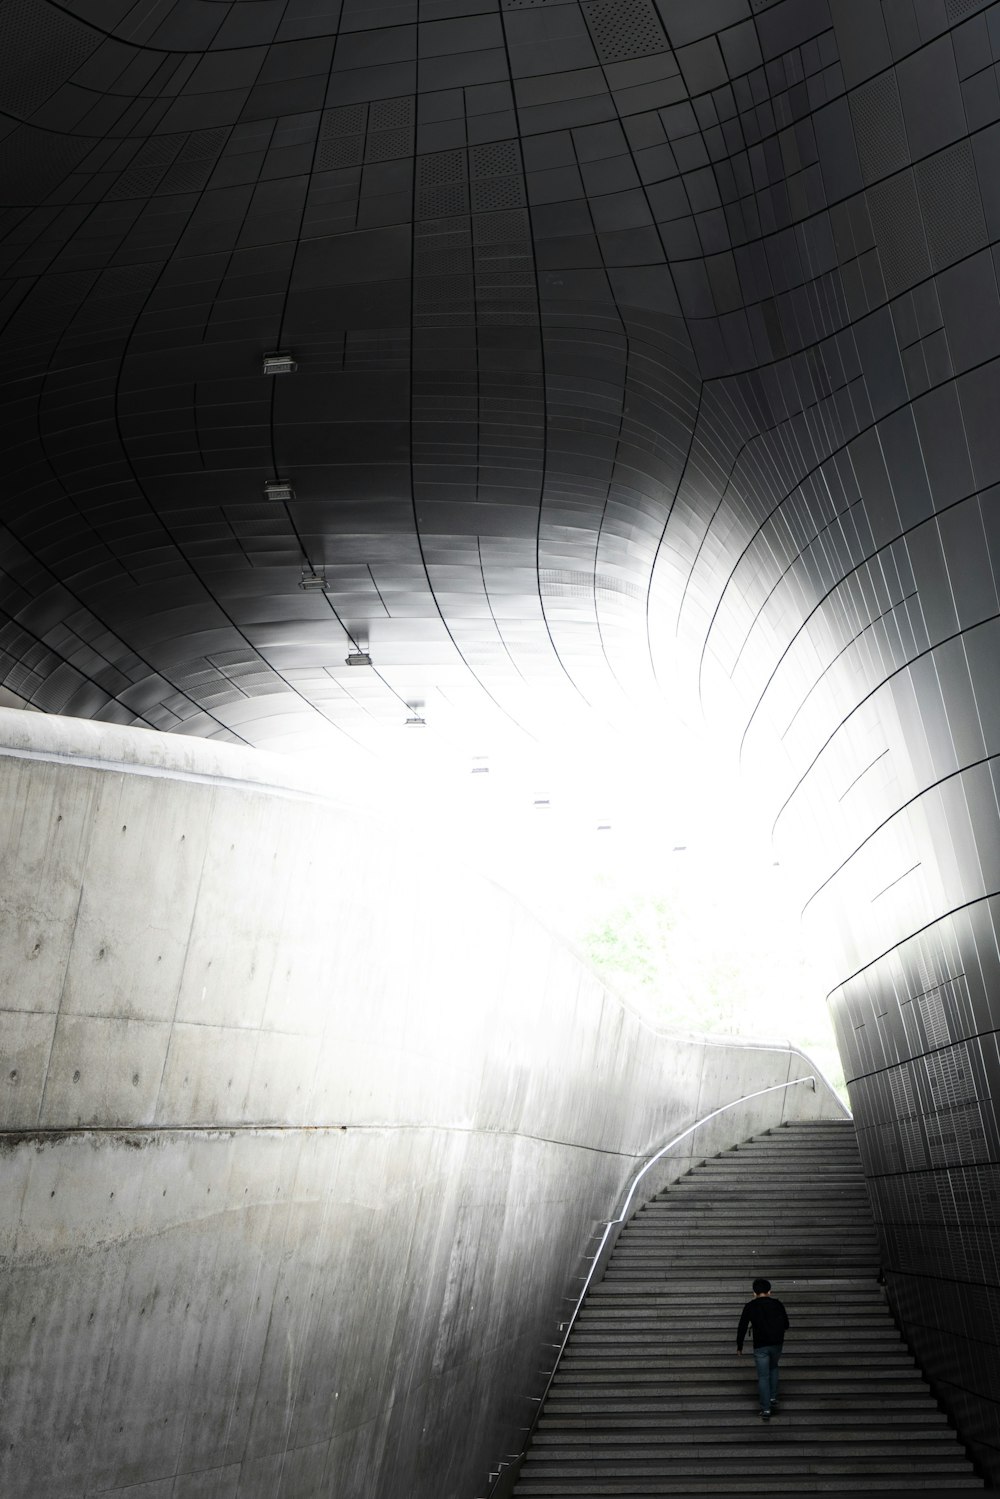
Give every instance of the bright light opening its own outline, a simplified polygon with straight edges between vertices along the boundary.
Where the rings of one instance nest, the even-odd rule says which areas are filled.
[[[571,737],[554,745],[509,747],[508,753],[471,754],[441,733],[437,714],[415,743],[408,734],[374,781],[382,809],[443,852],[445,845],[511,891],[572,945],[626,1002],[659,1028],[793,1043],[807,1052],[837,1087],[844,1084],[825,998],[830,982],[805,942],[794,883],[778,862],[756,812],[768,799],[751,800],[724,755],[703,734],[674,724],[671,734],[592,732],[586,742]]]

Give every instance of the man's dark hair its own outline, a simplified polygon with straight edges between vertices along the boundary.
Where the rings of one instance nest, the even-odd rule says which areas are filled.
[[[755,1294],[762,1294],[771,1291],[771,1282],[764,1278],[758,1278],[753,1281],[752,1288]]]

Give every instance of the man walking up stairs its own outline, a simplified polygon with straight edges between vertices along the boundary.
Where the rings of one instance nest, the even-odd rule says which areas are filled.
[[[603,1280],[588,1295],[551,1387],[514,1493],[521,1499],[544,1496],[790,1494],[963,1491],[984,1488],[897,1331],[877,1280],[878,1246],[851,1120],[791,1124],[746,1143],[698,1166],[641,1209],[623,1230]],[[782,1355],[780,1417],[762,1423],[754,1361],[734,1357],[733,1332],[754,1278],[768,1278],[787,1310],[792,1326]]]
[[[737,1354],[741,1356],[747,1330],[753,1329],[753,1354],[757,1371],[761,1418],[767,1420],[777,1413],[777,1396],[780,1356],[783,1349],[784,1333],[788,1330],[789,1322],[783,1303],[771,1295],[771,1282],[760,1276],[753,1281],[754,1298],[743,1309],[737,1331]]]

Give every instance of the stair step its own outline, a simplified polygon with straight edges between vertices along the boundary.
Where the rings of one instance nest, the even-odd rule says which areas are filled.
[[[800,1499],[804,1493],[826,1494],[829,1499],[845,1499],[850,1493],[843,1476],[816,1476],[805,1489],[802,1476],[757,1475],[744,1472],[726,1479],[715,1476],[604,1481],[600,1480],[519,1479],[514,1490],[515,1499],[561,1499],[565,1496],[584,1496],[588,1499],[601,1499],[605,1496],[617,1496],[621,1499],[637,1499],[641,1496],[704,1495],[761,1493],[766,1494],[789,1493]],[[880,1476],[863,1472],[856,1475],[855,1492],[867,1496],[874,1492],[934,1490],[934,1499],[942,1499],[945,1494],[973,1489],[983,1490],[983,1481],[973,1476],[950,1475],[946,1486],[942,1485],[940,1475],[915,1472]]]
[[[738,1152],[708,1159],[690,1168],[681,1179],[688,1179],[695,1174],[718,1175],[733,1170],[740,1170],[759,1176],[763,1169],[769,1174],[790,1171],[800,1173],[810,1170],[821,1173],[824,1178],[838,1174],[846,1174],[863,1181],[863,1172],[860,1159],[833,1159],[820,1149],[809,1155],[791,1156],[772,1150],[763,1150],[754,1156]]]
[[[738,1300],[733,1311],[720,1314],[716,1308],[713,1316],[664,1306],[638,1304],[623,1297],[621,1306],[609,1299],[582,1315],[574,1330],[625,1334],[633,1330],[644,1330],[662,1337],[669,1328],[684,1334],[702,1334],[708,1339],[730,1333],[734,1314],[738,1315],[740,1304]],[[825,1336],[842,1329],[846,1335],[865,1334],[880,1331],[898,1336],[893,1323],[885,1321],[884,1309],[875,1309],[869,1314],[858,1310],[809,1311],[796,1307],[794,1334],[805,1332]]]
[[[756,1402],[753,1385],[749,1382],[741,1392],[724,1395],[705,1391],[663,1398],[644,1392],[634,1393],[629,1397],[603,1398],[592,1393],[550,1392],[546,1408],[547,1417],[595,1420],[646,1417],[666,1420],[672,1417],[687,1423],[694,1413],[707,1419],[746,1412]],[[859,1401],[856,1390],[822,1394],[796,1391],[793,1406],[783,1411],[782,1419],[828,1420],[842,1426],[847,1415],[851,1423],[864,1421],[871,1414],[884,1422],[886,1410],[902,1413],[914,1421],[944,1421],[944,1416],[917,1385],[904,1394],[887,1395],[880,1399],[878,1411],[870,1411]],[[903,1417],[894,1414],[894,1421]]]
[[[712,1332],[688,1331],[674,1336],[669,1320],[665,1320],[659,1329],[647,1327],[620,1332],[610,1329],[575,1328],[564,1356],[578,1356],[582,1353],[591,1358],[618,1358],[647,1361],[656,1358],[667,1360],[696,1358],[711,1363],[727,1360],[735,1354],[735,1327],[720,1328]],[[798,1368],[807,1365],[824,1366],[828,1357],[850,1358],[854,1353],[864,1350],[874,1356],[889,1358],[898,1356],[907,1347],[893,1328],[870,1331],[860,1329],[839,1336],[839,1329],[810,1330],[808,1337],[802,1337],[803,1329],[797,1324],[786,1333],[781,1368]],[[754,1350],[752,1337],[743,1346],[747,1357]]]
[[[622,1374],[646,1376],[660,1372],[674,1378],[705,1371],[722,1379],[745,1377],[741,1368],[729,1365],[736,1352],[731,1348],[724,1355],[678,1350],[659,1354],[625,1355],[611,1351],[578,1351],[567,1349],[559,1367],[568,1373],[601,1374],[609,1378]],[[823,1371],[838,1372],[853,1369],[858,1359],[848,1348],[839,1353],[827,1352],[794,1358],[790,1352],[781,1362],[783,1374],[790,1377],[793,1372],[800,1378],[817,1378]],[[868,1380],[878,1373],[902,1374],[916,1368],[914,1359],[902,1345],[898,1350],[870,1351],[865,1358],[865,1372],[858,1377]],[[747,1348],[743,1356],[749,1358],[751,1351]]]
[[[712,1402],[710,1410],[690,1408],[665,1409],[662,1402],[639,1402],[616,1410],[607,1418],[597,1409],[578,1409],[568,1406],[551,1414],[551,1420],[559,1420],[555,1430],[564,1432],[566,1422],[576,1422],[578,1431],[603,1430],[606,1419],[613,1419],[616,1425],[609,1429],[620,1434],[625,1431],[659,1431],[661,1421],[666,1431],[685,1432],[691,1425],[703,1440],[707,1435],[699,1429],[708,1421],[717,1430],[720,1425],[744,1433],[758,1417],[755,1397],[726,1403]],[[855,1400],[830,1401],[824,1407],[803,1414],[797,1406],[795,1413],[784,1412],[774,1422],[793,1432],[797,1438],[808,1437],[813,1430],[827,1434],[834,1443],[868,1426],[880,1435],[884,1433],[877,1423],[866,1423],[860,1419]],[[925,1428],[950,1431],[942,1412],[933,1409],[933,1420],[922,1421],[919,1406],[911,1403],[909,1407],[885,1406],[892,1412],[891,1421],[909,1430],[906,1440],[900,1444],[909,1450],[909,1437]]]
[[[819,1223],[813,1218],[796,1222],[785,1215],[763,1226],[759,1222],[732,1230],[737,1241],[756,1242],[762,1233],[800,1237],[811,1242],[824,1240],[834,1233],[844,1242],[877,1242],[877,1236],[871,1227],[844,1227],[835,1216],[828,1224]],[[649,1237],[679,1238],[691,1235],[706,1239],[721,1239],[728,1235],[725,1227],[708,1222],[697,1215],[675,1212],[658,1219],[642,1214],[631,1221],[630,1229],[633,1236],[642,1239]]]
[[[734,1340],[730,1329],[723,1335],[708,1339],[696,1332],[680,1333],[673,1328],[661,1334],[644,1329],[633,1330],[628,1334],[573,1332],[564,1356],[584,1354],[589,1357],[642,1357],[652,1355],[686,1357],[693,1355],[705,1358],[730,1358],[734,1351]],[[823,1356],[890,1356],[906,1347],[899,1334],[881,1331],[869,1335],[861,1332],[840,1338],[823,1335]],[[791,1341],[782,1360],[786,1367],[801,1359],[801,1353]],[[801,1335],[801,1329],[797,1323],[795,1331]]]
[[[693,1288],[714,1284],[708,1272],[692,1261],[668,1261],[666,1266],[634,1262],[608,1265],[604,1278],[609,1286],[626,1283],[636,1287],[646,1285],[657,1286],[680,1280]],[[746,1296],[753,1278],[766,1273],[771,1280],[776,1294],[787,1296],[789,1284],[801,1273],[801,1266],[782,1265],[766,1260],[756,1262],[751,1259],[729,1268],[739,1288],[728,1294],[737,1299],[741,1293]],[[833,1275],[840,1266],[833,1259],[824,1262],[821,1268]],[[841,1264],[844,1271],[856,1274],[860,1267],[854,1262],[848,1261]],[[876,1273],[872,1267],[872,1280]]]
[[[738,1445],[741,1449],[748,1440],[759,1440],[740,1428],[720,1429],[715,1425],[666,1431],[657,1431],[652,1425],[650,1431],[594,1428],[581,1430],[554,1431],[541,1428],[533,1439],[532,1454],[545,1450],[576,1450],[586,1443],[587,1448],[655,1445],[659,1447],[689,1447]],[[922,1444],[956,1444],[956,1432],[942,1423],[916,1432],[907,1427],[885,1429],[884,1421],[871,1422],[871,1430],[859,1429],[839,1438],[839,1445],[853,1445],[867,1451],[872,1444],[893,1448],[898,1442],[905,1441],[924,1451]],[[779,1422],[781,1432],[791,1433],[783,1439],[809,1443],[818,1439],[808,1431],[809,1422],[804,1418],[789,1428],[787,1412],[782,1412]]]
[[[796,1308],[813,1311],[853,1304],[864,1310],[877,1303],[884,1312],[886,1301],[885,1292],[877,1281],[875,1268],[869,1266],[864,1271],[831,1275],[827,1273],[805,1276],[783,1277],[779,1292],[777,1276],[771,1277],[775,1292],[784,1299],[794,1291]],[[714,1301],[717,1295],[735,1295],[738,1299],[738,1308],[753,1296],[744,1274],[734,1275],[728,1271],[713,1278],[707,1273],[694,1286],[680,1279],[668,1279],[663,1286],[645,1289],[644,1294],[657,1297],[662,1305],[667,1298],[677,1306],[693,1311],[731,1310],[731,1303]],[[591,1288],[590,1296],[619,1296],[623,1294],[620,1288],[611,1293],[603,1281]]]
[[[654,1225],[640,1225],[630,1239],[623,1252],[644,1253],[661,1253],[666,1250],[677,1251],[689,1248],[692,1253],[704,1253],[716,1245],[731,1257],[751,1251],[759,1255],[766,1253],[782,1253],[786,1255],[801,1252],[821,1253],[831,1251],[862,1256],[877,1250],[877,1242],[872,1235],[854,1234],[831,1242],[831,1232],[818,1232],[809,1237],[792,1229],[731,1237],[716,1230],[707,1229],[685,1232],[681,1227],[663,1231]]]
[[[670,1198],[692,1200],[700,1196],[713,1204],[720,1205],[717,1210],[731,1197],[737,1197],[757,1203],[761,1195],[761,1182],[748,1178],[734,1177],[709,1182],[704,1179],[690,1180],[682,1179],[670,1186],[656,1201],[669,1204]],[[818,1183],[811,1172],[796,1186],[794,1206],[809,1201],[841,1204],[849,1202],[861,1208],[869,1208],[867,1193],[850,1182]]]
[[[730,1386],[747,1389],[749,1380],[755,1378],[755,1367],[749,1359],[744,1369],[701,1368],[678,1370],[674,1376],[663,1370],[636,1371],[611,1371],[579,1369],[556,1373],[553,1382],[553,1392],[571,1387],[577,1391],[592,1390],[595,1386],[607,1388],[611,1392],[650,1386],[661,1387],[667,1391],[682,1381],[687,1389],[707,1383],[716,1389]],[[862,1390],[867,1398],[876,1398],[880,1392],[905,1391],[909,1380],[918,1385],[922,1382],[919,1370],[914,1367],[895,1370],[852,1370],[826,1375],[800,1370],[796,1372],[796,1390],[819,1394],[829,1391],[854,1392],[856,1396]]]
[[[760,1142],[744,1145],[713,1159],[725,1163],[749,1161],[769,1165],[773,1162],[798,1161],[816,1161],[825,1165],[840,1165],[861,1168],[862,1162],[858,1149],[842,1145],[830,1146],[819,1142],[815,1144],[790,1142],[779,1147],[771,1143]]]
[[[625,1476],[660,1477],[702,1476],[710,1474],[726,1475],[745,1472],[748,1466],[746,1452],[736,1452],[724,1459],[708,1452],[669,1457],[641,1457],[633,1455],[608,1459],[592,1457],[565,1461],[560,1468],[559,1477],[592,1477],[597,1478]],[[784,1450],[784,1444],[770,1442],[766,1454],[755,1450],[752,1466],[755,1473],[824,1473],[829,1474],[898,1473],[901,1467],[898,1456],[842,1454],[838,1443],[835,1456],[827,1446],[824,1456],[804,1456],[794,1449]],[[961,1473],[968,1466],[963,1456],[921,1454],[918,1461],[925,1472],[929,1468],[939,1474]],[[533,1460],[525,1465],[525,1477],[531,1477],[536,1464]]]
[[[878,1241],[871,1235],[853,1234],[837,1240],[834,1229],[820,1230],[808,1235],[793,1226],[761,1230],[754,1235],[740,1234],[733,1237],[714,1227],[703,1227],[679,1225],[664,1229],[655,1224],[639,1224],[624,1248],[636,1251],[656,1252],[689,1247],[692,1253],[704,1253],[718,1246],[720,1252],[727,1251],[730,1257],[751,1251],[759,1255],[769,1253],[821,1252],[825,1250],[862,1255],[878,1252]]]
[[[630,1246],[613,1255],[610,1264],[619,1271],[633,1265],[638,1271],[650,1268],[663,1275],[679,1263],[714,1277],[722,1273],[738,1274],[748,1261],[760,1263],[770,1259],[774,1272],[773,1280],[777,1278],[780,1267],[795,1267],[803,1274],[811,1269],[835,1263],[854,1268],[856,1273],[863,1274],[867,1267],[878,1262],[871,1252],[864,1254],[854,1250],[816,1250],[810,1258],[800,1251],[761,1248],[757,1251],[727,1252],[716,1257],[714,1264],[707,1264],[705,1250],[695,1245],[686,1250],[676,1246],[667,1246],[659,1251]]]

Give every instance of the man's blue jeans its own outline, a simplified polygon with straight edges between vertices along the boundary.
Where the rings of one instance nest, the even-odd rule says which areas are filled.
[[[754,1347],[753,1352],[757,1373],[761,1411],[769,1411],[772,1404],[777,1398],[779,1372],[778,1365],[782,1349],[782,1344]]]

